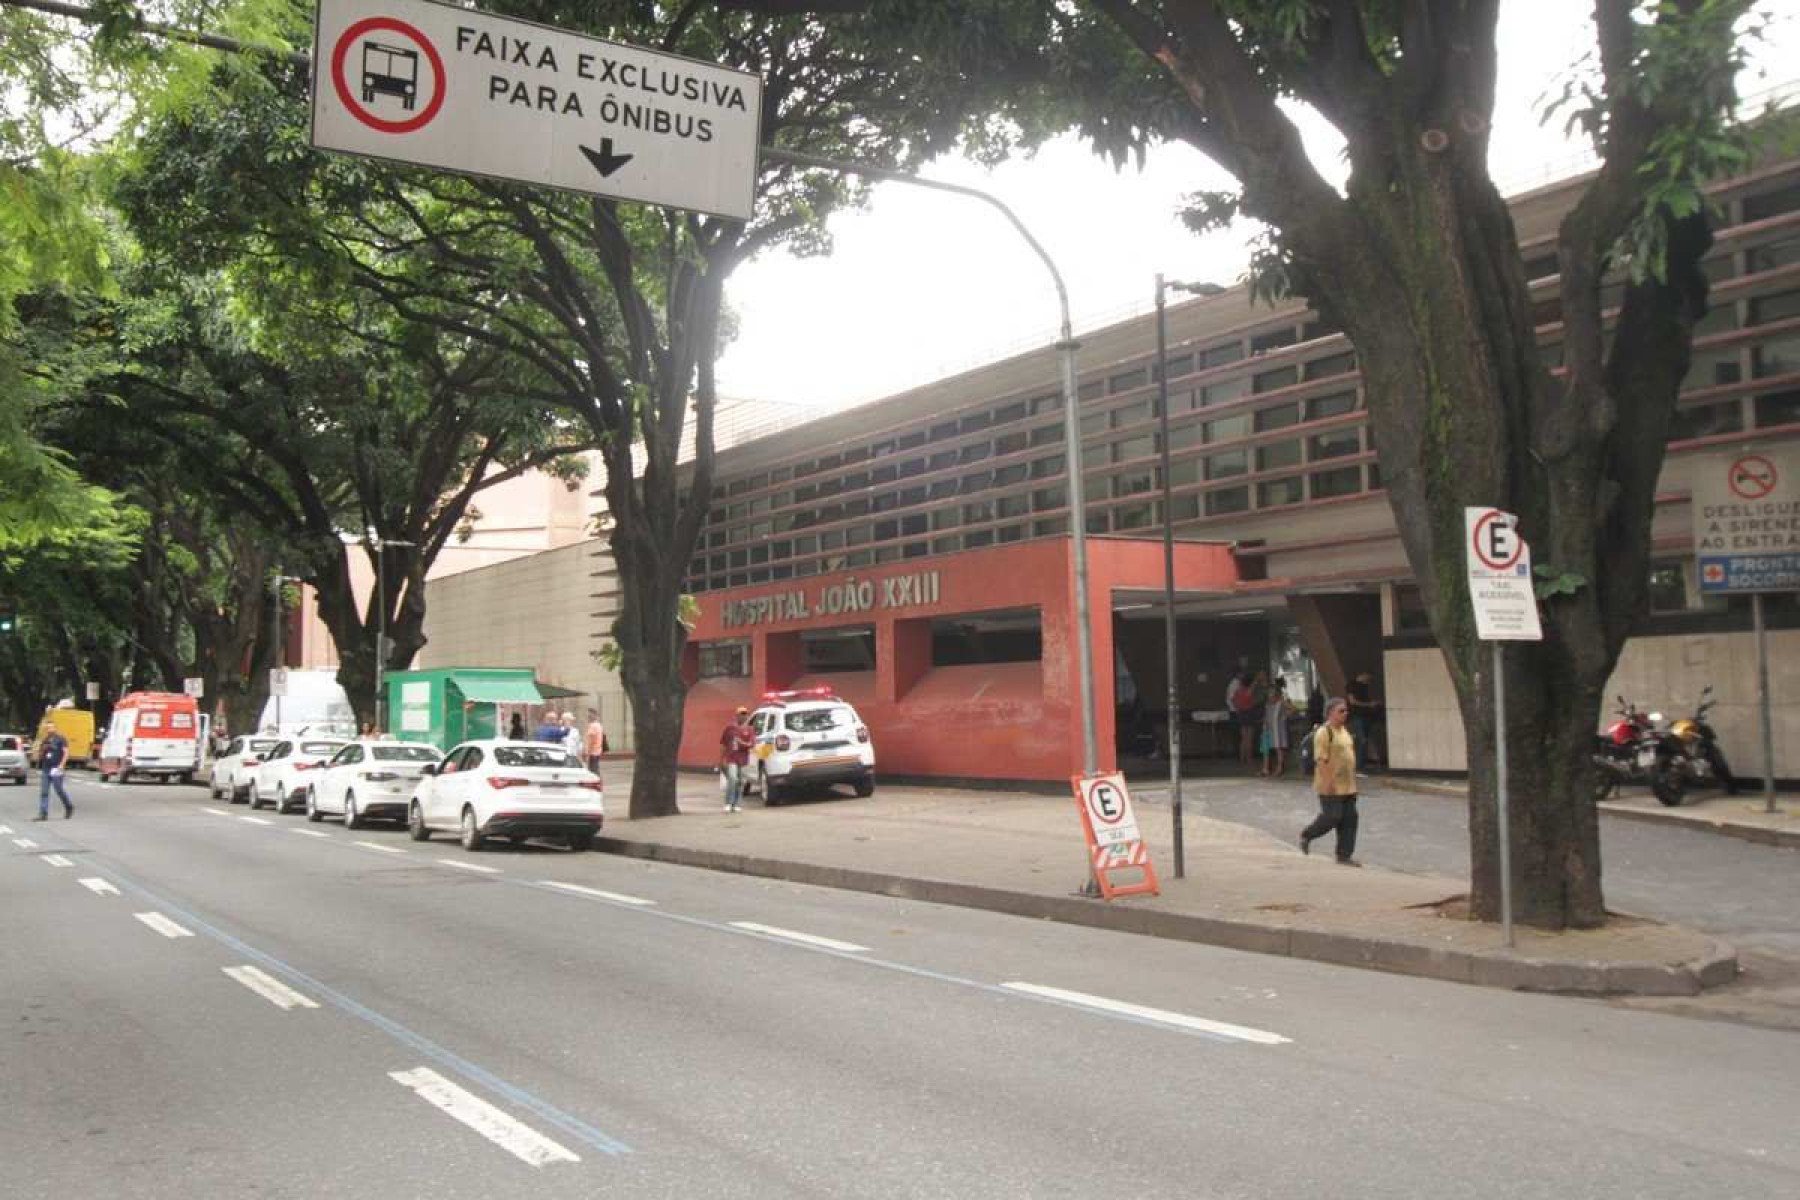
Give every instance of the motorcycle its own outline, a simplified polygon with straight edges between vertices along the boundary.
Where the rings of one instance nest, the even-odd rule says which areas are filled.
[[[1714,703],[1712,686],[1708,685],[1702,691],[1692,717],[1678,720],[1670,726],[1669,735],[1680,751],[1671,762],[1685,785],[1703,787],[1717,786],[1724,788],[1728,795],[1737,792],[1737,782],[1719,744],[1716,732],[1707,720]],[[1680,804],[1680,794],[1672,801],[1657,797],[1667,804]]]
[[[1682,742],[1660,726],[1664,714],[1642,711],[1620,695],[1616,720],[1597,738],[1593,759],[1597,769],[1595,800],[1604,800],[1625,785],[1648,785],[1658,800],[1666,806],[1678,806],[1682,801],[1689,773],[1679,764],[1686,754]]]

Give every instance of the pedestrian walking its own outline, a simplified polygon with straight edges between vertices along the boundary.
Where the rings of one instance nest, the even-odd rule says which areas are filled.
[[[563,712],[560,717],[561,731],[561,743],[566,752],[580,763],[582,759],[583,749],[583,733],[577,726],[572,712]]]
[[[66,791],[64,779],[69,752],[68,742],[60,732],[52,729],[42,742],[39,753],[40,783],[39,812],[35,820],[44,821],[48,819],[50,794],[53,788],[63,806],[65,819],[71,819],[74,807]]]
[[[562,744],[565,738],[564,728],[554,709],[546,709],[532,735],[533,741],[555,744]]]
[[[1233,722],[1239,730],[1239,760],[1241,765],[1247,768],[1255,763],[1263,719],[1263,709],[1268,693],[1268,681],[1266,672],[1260,671],[1252,675],[1247,669],[1234,676],[1227,693],[1227,702]]]
[[[584,736],[584,747],[586,764],[590,772],[599,775],[601,760],[606,745],[604,729],[597,710],[590,707],[588,711],[588,722]]]
[[[1354,856],[1358,824],[1354,741],[1346,726],[1349,705],[1341,698],[1332,698],[1326,704],[1326,721],[1313,733],[1315,762],[1314,787],[1320,803],[1320,814],[1300,833],[1299,846],[1303,853],[1310,853],[1310,843],[1330,831],[1336,830],[1335,858],[1342,865],[1360,867]]]
[[[724,780],[725,788],[724,804],[726,812],[740,811],[744,776],[748,768],[750,753],[755,743],[755,734],[748,720],[750,713],[748,708],[741,706],[736,709],[733,720],[724,727],[720,737],[721,754],[718,770]]]
[[[516,709],[512,712],[508,732],[509,739],[515,741],[526,741],[526,730],[522,711]]]

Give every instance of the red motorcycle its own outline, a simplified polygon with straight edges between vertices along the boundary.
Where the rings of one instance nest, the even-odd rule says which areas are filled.
[[[1666,806],[1680,805],[1687,781],[1679,765],[1685,756],[1685,745],[1660,726],[1664,714],[1643,711],[1620,696],[1616,718],[1597,739],[1593,758],[1597,769],[1596,800],[1605,799],[1627,784],[1647,785],[1658,800]]]

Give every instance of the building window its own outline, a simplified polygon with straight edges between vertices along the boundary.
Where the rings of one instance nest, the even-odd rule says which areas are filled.
[[[1212,480],[1245,474],[1249,471],[1248,449],[1237,449],[1208,456],[1204,461],[1205,477]]]
[[[1156,453],[1155,437],[1149,435],[1119,441],[1114,445],[1112,459],[1113,463],[1124,463],[1148,457]]]
[[[1776,270],[1800,262],[1800,237],[1791,236],[1781,240],[1769,242],[1750,248],[1747,252],[1748,269],[1752,274]]]
[[[979,412],[962,417],[959,423],[960,432],[965,434],[982,430],[988,428],[992,423],[993,417],[991,412]]]
[[[996,502],[996,513],[1001,518],[1026,516],[1030,510],[1030,498],[1025,492],[1014,495],[1001,497]]]
[[[1090,380],[1079,385],[1077,395],[1079,401],[1089,401],[1100,398],[1104,392],[1104,384],[1102,380]]]
[[[1682,381],[1683,390],[1738,383],[1743,377],[1740,353],[1738,347],[1720,347],[1694,350],[1689,371]]]
[[[988,546],[994,544],[994,531],[987,529],[970,531],[965,534],[963,539],[965,548],[974,549]]]
[[[1113,515],[1115,529],[1126,530],[1147,528],[1154,524],[1154,507],[1146,502],[1118,507]]]
[[[1046,537],[1063,535],[1069,531],[1069,522],[1066,516],[1040,519],[1033,522],[1033,537]]]
[[[1199,407],[1209,407],[1224,404],[1250,395],[1251,381],[1247,375],[1238,377],[1208,385],[1197,392]]]
[[[1199,360],[1202,369],[1208,369],[1240,361],[1245,357],[1244,347],[1241,341],[1233,341],[1208,348],[1200,353]]]
[[[1149,382],[1149,372],[1147,367],[1140,367],[1113,375],[1108,382],[1108,391],[1115,394],[1144,386]]]
[[[1288,427],[1300,423],[1300,407],[1298,402],[1288,402],[1260,410],[1255,413],[1255,428],[1257,432],[1264,432]]]
[[[998,469],[993,472],[993,487],[1003,487],[1024,481],[1027,477],[1027,465],[1023,463],[1014,463]]]
[[[1359,432],[1354,427],[1317,434],[1308,439],[1308,460],[1314,462],[1332,458],[1354,455],[1360,452],[1361,446]]]
[[[1755,420],[1757,427],[1761,428],[1800,423],[1800,389],[1762,395],[1755,398]]]
[[[1560,272],[1556,253],[1552,251],[1537,255],[1524,261],[1524,271],[1528,282],[1555,277]]]
[[[1764,378],[1800,371],[1800,333],[1769,340],[1756,346],[1753,351],[1753,377]]]
[[[1669,436],[1672,442],[1739,432],[1743,429],[1742,404],[1734,400],[1726,403],[1682,408],[1677,410],[1672,417]]]
[[[1361,479],[1361,467],[1351,466],[1315,473],[1311,477],[1311,490],[1313,499],[1319,499],[1356,494],[1362,490]]]
[[[1191,352],[1178,355],[1170,356],[1167,361],[1166,373],[1167,377],[1173,379],[1192,373],[1194,369],[1194,356]]]
[[[1113,479],[1112,493],[1115,499],[1144,493],[1152,490],[1154,486],[1153,472],[1147,470],[1121,473]]]
[[[1030,445],[1034,447],[1057,443],[1063,439],[1063,427],[1059,424],[1038,427],[1030,431]]]
[[[1274,507],[1297,503],[1303,499],[1303,482],[1298,476],[1283,479],[1266,481],[1257,485],[1257,503],[1260,508]]]
[[[1240,414],[1214,420],[1203,424],[1203,438],[1206,443],[1226,441],[1246,436],[1251,432],[1251,419],[1249,414]]]
[[[1750,300],[1748,325],[1755,326],[1793,318],[1800,315],[1800,288],[1756,297]]]
[[[1260,373],[1254,376],[1252,389],[1255,394],[1263,394],[1291,386],[1297,383],[1299,379],[1298,367],[1290,366]]]
[[[1040,512],[1058,510],[1066,505],[1065,489],[1060,485],[1052,487],[1037,489],[1031,495],[1033,509]]]
[[[1257,471],[1270,471],[1298,465],[1301,461],[1301,444],[1297,439],[1258,447],[1256,453]]]
[[[1793,184],[1786,187],[1745,198],[1743,202],[1744,223],[1762,220],[1800,210],[1800,184]]]
[[[1352,351],[1340,354],[1312,360],[1304,364],[1304,379],[1311,381],[1349,373],[1355,370],[1355,356]]]
[[[1396,584],[1393,590],[1395,633],[1430,633],[1429,616],[1419,588],[1412,584]]]
[[[1206,494],[1205,503],[1207,515],[1214,516],[1248,511],[1249,505],[1248,487],[1243,486],[1220,489]]]
[[[1319,420],[1348,413],[1354,410],[1356,405],[1356,392],[1352,390],[1312,398],[1306,402],[1307,420]]]
[[[1297,332],[1295,327],[1290,325],[1256,334],[1251,339],[1251,354],[1260,354],[1275,349],[1295,344],[1297,340]]]
[[[1006,434],[995,439],[994,446],[994,451],[997,456],[1009,455],[1026,449],[1028,445],[1028,433],[1022,430]]]

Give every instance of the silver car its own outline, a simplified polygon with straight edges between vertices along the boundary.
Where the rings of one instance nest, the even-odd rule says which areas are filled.
[[[0,734],[0,778],[4,778],[15,784],[23,785],[28,781],[29,765],[25,740],[21,735],[9,734]]]

